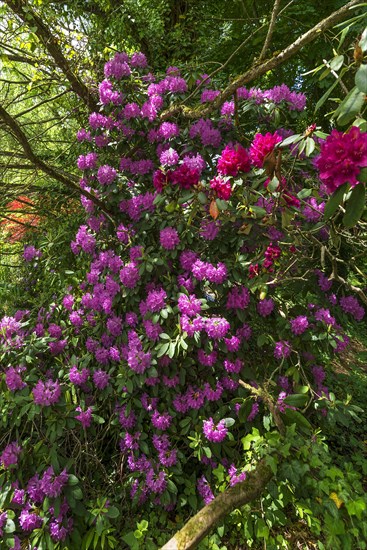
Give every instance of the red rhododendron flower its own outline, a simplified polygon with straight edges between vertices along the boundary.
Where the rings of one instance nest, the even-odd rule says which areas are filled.
[[[276,144],[282,141],[281,136],[275,131],[273,135],[269,132],[264,135],[260,134],[261,133],[256,134],[253,142],[250,148],[250,154],[251,160],[254,165],[259,168],[263,167],[264,160],[267,155],[272,152]]]
[[[215,190],[217,195],[219,199],[227,200],[231,197],[232,189],[229,181],[221,178],[220,176],[213,178],[210,182],[210,187]]]
[[[246,172],[250,171],[251,167],[250,159],[247,151],[239,144],[234,145],[227,145],[225,149],[222,152],[221,156],[218,161],[217,167],[218,171],[221,175],[237,176],[238,172]]]
[[[335,190],[346,182],[349,182],[352,187],[359,183],[357,177],[360,173],[360,169],[367,166],[367,133],[362,133],[358,127],[352,127],[348,133],[342,133],[335,129],[330,134],[322,145],[320,155],[316,161],[316,165],[319,170],[319,176],[321,180],[325,185],[329,193],[333,193]]]

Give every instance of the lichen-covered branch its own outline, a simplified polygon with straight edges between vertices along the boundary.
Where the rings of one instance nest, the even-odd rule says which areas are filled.
[[[161,119],[165,120],[173,116],[181,115],[183,117],[189,119],[196,119],[209,116],[213,112],[217,110],[226,101],[232,98],[235,91],[240,87],[252,82],[269,71],[274,69],[295,55],[301,48],[310,43],[319,37],[321,33],[330,28],[347,16],[349,11],[360,5],[360,0],[351,0],[347,4],[318,23],[311,29],[302,35],[279,53],[271,58],[259,63],[255,63],[244,73],[235,78],[217,97],[209,106],[201,106],[197,108],[190,108],[182,104],[174,105],[161,114]]]
[[[191,550],[197,547],[200,541],[227,515],[235,509],[253,501],[260,497],[273,475],[269,466],[263,460],[258,463],[255,470],[249,473],[244,481],[241,482],[221,493],[211,502],[203,508],[187,522],[185,526],[170,539],[160,550]]]

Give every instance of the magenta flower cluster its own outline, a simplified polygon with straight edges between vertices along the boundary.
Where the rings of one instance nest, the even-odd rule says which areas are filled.
[[[334,129],[322,144],[320,154],[316,161],[316,165],[319,171],[320,180],[325,184],[328,193],[332,193],[343,184],[347,182],[353,187],[359,183],[358,177],[362,168],[367,166],[367,145],[366,134],[361,132],[358,127],[353,126],[348,132],[344,133]]]

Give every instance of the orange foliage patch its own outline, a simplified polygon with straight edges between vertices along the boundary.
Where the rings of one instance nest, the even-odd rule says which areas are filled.
[[[23,240],[32,227],[37,227],[40,221],[40,217],[33,212],[33,202],[26,196],[19,196],[18,198],[8,203],[5,210],[4,214],[12,219],[3,218],[0,222],[0,226],[5,234],[5,239],[9,242],[17,242]]]

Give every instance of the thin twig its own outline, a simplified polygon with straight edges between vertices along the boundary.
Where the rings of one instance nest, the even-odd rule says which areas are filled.
[[[327,60],[323,59],[323,62],[325,66],[329,69],[330,69],[331,74],[338,80],[339,80],[339,83],[345,94],[348,94],[349,92],[348,88],[346,87],[344,83],[336,72],[331,67],[331,66]]]

